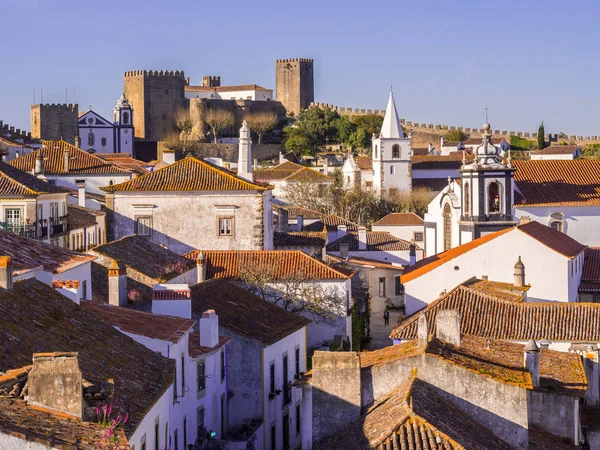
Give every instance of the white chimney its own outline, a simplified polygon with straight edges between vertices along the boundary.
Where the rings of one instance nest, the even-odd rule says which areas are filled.
[[[517,262],[514,267],[514,285],[517,287],[521,287],[525,286],[525,267],[521,260],[521,259],[520,255]]]
[[[436,338],[452,345],[456,347],[460,347],[461,341],[461,318],[458,310],[442,310],[437,313],[436,322]]]
[[[212,348],[219,344],[219,327],[218,316],[215,311],[211,309],[203,312],[201,319],[199,320],[200,336],[200,346],[205,347]]]
[[[279,164],[281,164],[285,162],[286,160],[282,152],[279,152]]]
[[[252,165],[251,167],[252,159],[251,152],[252,144],[250,130],[245,120],[244,120],[240,129],[238,149],[239,147],[238,164],[238,170],[237,175],[242,178],[253,183]]]
[[[206,279],[206,260],[205,255],[201,251],[196,258],[197,274],[197,282],[200,283],[205,281]]]
[[[175,151],[168,150],[163,148],[162,153],[162,159],[165,164],[173,164],[175,161]]]
[[[409,266],[411,266],[415,264],[416,262],[416,247],[414,239],[411,239],[410,245],[409,248]]]
[[[43,174],[44,170],[44,165],[43,158],[41,154],[41,152],[38,152],[37,156],[36,156],[34,172],[35,175]]]
[[[81,208],[86,206],[86,197],[85,182],[83,183],[78,183],[78,204]]]
[[[153,286],[152,297],[152,313],[155,314],[169,315],[189,319],[192,317],[191,306],[191,292],[188,284],[158,284]]]
[[[358,249],[361,250],[367,250],[367,231],[365,227],[361,226],[358,230]]]
[[[345,225],[338,225],[337,228],[337,234],[336,239],[340,239],[341,238],[347,234],[347,226]]]
[[[304,223],[303,220],[303,215],[298,215],[297,218],[297,231],[300,232],[303,230]]]
[[[125,265],[118,260],[113,260],[112,264],[108,268],[108,283],[109,287],[108,298],[109,304],[113,306],[120,306],[122,307],[127,306],[127,278]]]
[[[12,283],[12,260],[10,256],[0,256],[0,287],[8,290],[12,289],[13,284]]]
[[[540,350],[535,341],[531,339],[526,345],[524,349],[524,366],[530,373],[532,381],[532,385],[535,387],[539,387],[540,379]]]
[[[64,170],[67,174],[69,172],[70,166],[70,154],[68,150],[65,147],[63,155],[64,165]]]
[[[423,346],[427,345],[428,341],[428,324],[426,315],[423,313],[421,313],[418,318],[417,327],[418,346]]]

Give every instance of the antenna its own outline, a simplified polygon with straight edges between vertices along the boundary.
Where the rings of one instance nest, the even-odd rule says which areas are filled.
[[[36,96],[35,87],[33,87],[33,103],[35,106],[36,102]]]
[[[65,103],[68,104],[68,88],[65,88]]]
[[[43,104],[43,85],[40,87],[41,91],[41,104]]]
[[[488,107],[486,104],[485,111],[485,123],[488,123]]]
[[[75,86],[73,86],[73,103],[76,104],[75,88]]]

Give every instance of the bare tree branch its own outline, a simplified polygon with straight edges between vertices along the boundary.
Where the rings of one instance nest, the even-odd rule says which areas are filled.
[[[278,117],[276,113],[271,111],[266,111],[264,112],[252,112],[245,115],[244,118],[248,125],[248,127],[258,135],[258,144],[262,144],[262,138],[264,134],[268,132],[276,126],[278,122]]]
[[[218,142],[218,138],[221,132],[225,129],[235,124],[235,119],[233,113],[224,109],[210,108],[205,111],[204,116],[204,120],[206,124],[210,127],[213,133],[213,142],[216,143]]]

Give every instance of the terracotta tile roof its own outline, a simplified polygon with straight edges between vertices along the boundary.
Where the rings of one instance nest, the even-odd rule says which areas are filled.
[[[348,231],[358,231],[359,225],[341,217],[334,214],[330,215],[326,216],[320,220],[310,224],[304,226],[302,231],[309,231],[320,232],[326,227],[328,231],[338,231],[338,225],[346,225]]]
[[[333,182],[333,179],[327,175],[323,174],[316,170],[306,167],[294,173],[285,178],[284,181],[293,182],[312,182],[316,183],[329,182]]]
[[[416,155],[412,157],[412,163],[413,169],[437,169],[460,168],[462,164],[463,152],[459,151],[460,152],[453,152],[447,155]],[[474,155],[466,152],[466,160],[470,162],[474,160]]]
[[[218,344],[214,347],[205,347],[200,345],[200,331],[198,330],[190,333],[188,344],[188,352],[191,358],[197,358],[203,355],[207,355],[211,353],[215,352],[232,340],[231,338],[224,336],[220,336]]]
[[[317,171],[311,168],[307,167],[288,161],[267,169],[254,170],[253,175],[255,180],[264,182],[275,181],[308,182],[333,182],[332,178]]]
[[[106,212],[91,209],[72,204],[67,204],[67,209],[69,229],[72,230],[80,229],[86,227],[94,227],[97,223],[96,216],[105,216]]]
[[[564,438],[552,434],[529,425],[528,428],[529,450],[579,450],[581,447],[572,443]],[[586,405],[581,405],[583,409]]]
[[[286,207],[274,205],[275,210],[286,209],[288,212],[288,219],[296,219],[298,215],[302,215],[304,219],[310,219],[308,220],[317,219],[321,219],[325,215],[319,212],[296,206],[284,206]]]
[[[529,222],[518,226],[517,229],[557,252],[567,257],[572,258],[580,254],[586,247],[585,245],[581,244],[572,238],[561,232],[550,227],[543,225],[536,221],[531,221]]]
[[[61,288],[76,289],[80,286],[80,281],[78,280],[56,280],[52,281],[52,287],[56,289],[57,288]]]
[[[265,91],[272,91],[272,89],[268,89],[255,84],[249,84],[245,85],[218,86],[193,86],[189,85],[185,86],[185,92],[223,92],[246,91],[250,90]]]
[[[222,279],[215,279],[191,286],[193,317],[201,317],[202,313],[208,309],[213,309],[219,317],[219,325],[235,333],[259,341],[268,346],[273,344],[310,324],[310,320],[270,303],[253,293],[238,286],[232,282]]]
[[[507,450],[512,447],[505,443],[471,417],[439,396],[434,387],[417,378],[410,378],[376,403],[359,419],[315,447],[318,450],[362,450],[367,449],[390,450],[394,449],[411,450],[427,449],[432,450],[460,450],[464,449],[481,450]]]
[[[94,256],[78,253],[36,240],[26,238],[13,233],[0,230],[0,254],[12,257],[12,264],[13,274],[17,275],[35,268],[42,266],[44,270],[54,273],[60,273],[80,265],[95,260]]]
[[[240,276],[241,268],[249,266],[265,267],[270,271],[274,271],[274,276],[281,279],[292,277],[301,277],[305,279],[317,280],[348,279],[348,276],[299,250],[242,250],[238,251],[202,250],[205,256],[206,272],[206,279],[219,278],[236,278]],[[184,255],[188,259],[195,261],[201,250],[194,250]]]
[[[321,248],[325,246],[326,238],[326,233],[310,232],[274,232],[274,247],[317,247]]]
[[[424,224],[424,220],[419,216],[411,211],[407,213],[391,213],[387,215],[378,221],[371,225],[384,226],[421,226]]]
[[[171,384],[174,378],[175,362],[145,347],[104,322],[97,319],[85,309],[34,278],[14,282],[13,290],[0,290],[0,371],[31,364],[32,353],[61,351],[76,352],[83,377],[95,385],[105,385],[108,379],[114,378],[114,399],[118,407],[129,414],[129,421],[123,426],[127,436],[131,437],[143,418]],[[69,426],[64,420],[43,429],[28,416],[28,423],[23,423],[24,416],[15,416],[14,412],[0,407],[0,429],[19,431],[27,435],[42,432],[46,437],[59,439],[62,431]],[[50,415],[46,414],[38,418],[48,421]]]
[[[417,355],[423,355],[426,347],[418,347],[416,338],[412,340],[395,345],[385,347],[377,350],[359,353],[361,368],[367,368],[379,366]]]
[[[429,147],[414,147],[413,145],[412,150],[413,157],[414,156],[423,156],[428,155],[430,151]]]
[[[367,156],[358,156],[354,158],[356,165],[362,170],[373,170],[373,162],[371,157]]]
[[[90,301],[82,301],[81,304],[86,310],[96,317],[125,332],[174,343],[178,342],[193,328],[197,321],[178,317],[155,314],[148,312],[144,312],[124,307],[117,307],[106,304],[97,304]]]
[[[585,251],[583,271],[581,281],[579,287],[579,293],[591,293],[600,292],[600,247],[588,247]]]
[[[9,164],[23,171],[30,172],[35,168],[35,162],[38,154],[41,154],[44,160],[44,174],[104,174],[126,174],[131,172],[129,170],[107,161],[93,154],[87,152],[64,141],[42,141],[44,146],[32,152],[10,161]],[[69,165],[69,170],[65,172],[64,155],[67,150],[70,156]]]
[[[409,251],[410,243],[395,236],[388,232],[378,231],[366,231],[367,246],[366,251]],[[359,251],[359,244],[358,233],[350,232],[341,238],[327,245],[327,251],[340,251],[340,244],[344,243],[349,244],[349,251]],[[418,245],[416,249],[420,249]]]
[[[513,284],[488,280],[482,280],[474,278],[462,284],[470,289],[481,293],[490,295],[502,300],[517,302],[522,302],[525,298],[525,293],[529,290],[530,286],[517,287]]]
[[[445,139],[443,146],[446,147],[456,147],[458,146],[460,142],[458,141],[446,141]],[[480,143],[481,143],[481,140],[477,141]]]
[[[356,265],[360,266],[380,268],[393,270],[401,272],[404,268],[404,266],[390,262],[384,262],[368,258],[352,256],[353,257],[344,258],[346,259],[329,254],[325,256],[327,257],[327,262],[332,264],[336,267],[347,265],[351,266]]]
[[[96,262],[92,262],[91,266],[92,286],[92,300],[96,303],[104,304],[108,302],[109,293],[108,292],[108,268]],[[141,299],[136,303],[131,306],[139,310],[151,311],[151,305],[152,287],[144,284],[130,277],[127,277],[127,290],[128,292],[133,289],[137,289],[141,295]]]
[[[233,191],[240,190],[263,191],[267,188],[239,178],[226,170],[196,158],[189,156],[181,160],[162,168],[123,183],[102,187],[105,192],[138,191],[218,191],[224,190]]]
[[[149,163],[132,158],[131,154],[127,153],[112,153],[110,154],[98,154],[97,156],[105,160],[116,164],[124,168],[135,172],[139,174],[144,174],[149,172],[148,167],[154,166],[154,164]]]
[[[431,191],[436,193],[444,189],[448,184],[447,179],[439,178],[412,178],[412,189],[423,189]]]
[[[514,160],[513,164],[516,169],[515,180],[517,186],[525,198],[525,205],[532,206],[595,206],[600,205],[600,160],[581,160]]]
[[[549,155],[570,155],[574,154],[578,147],[577,145],[553,145],[546,147],[541,150],[535,151],[534,154]]]
[[[461,333],[479,337],[514,341],[543,340],[566,342],[600,342],[600,304],[590,303],[558,302],[545,302],[535,303],[507,301],[478,291],[467,286],[461,285],[434,301],[417,313],[401,321],[392,331],[390,337],[398,340],[417,339],[417,323],[419,314],[424,313],[428,320],[430,332],[435,333],[436,328],[435,324],[438,311],[449,309],[457,309],[461,315]]]
[[[118,259],[128,267],[138,272],[151,278],[162,279],[166,281],[190,270],[195,267],[195,261],[192,261],[153,242],[141,236],[136,235],[132,235],[94,247],[89,253],[96,255],[102,255],[113,260]]]
[[[0,196],[36,196],[43,193],[68,193],[66,189],[53,185],[34,176],[29,173],[24,172],[4,162],[0,161]]]

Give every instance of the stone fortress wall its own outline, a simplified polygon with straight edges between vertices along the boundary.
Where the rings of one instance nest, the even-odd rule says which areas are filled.
[[[314,100],[314,71],[313,67],[314,63],[313,59],[307,58],[294,58],[290,59],[282,59],[276,60],[276,97],[277,101],[281,102],[288,112],[292,112],[297,116],[301,109],[306,109]]]
[[[70,144],[74,144],[75,138],[79,134],[78,127],[78,104],[36,104],[31,106],[30,116],[31,122],[31,136],[34,138],[40,138],[50,140],[64,140]]]
[[[3,137],[7,135],[14,139],[19,139],[19,138],[27,140],[27,139],[31,139],[31,133],[24,130],[17,129],[13,126],[6,124],[0,119],[0,137]]]

